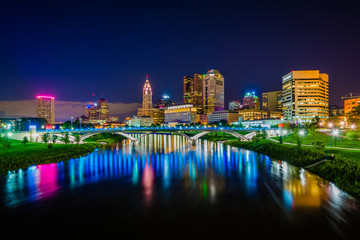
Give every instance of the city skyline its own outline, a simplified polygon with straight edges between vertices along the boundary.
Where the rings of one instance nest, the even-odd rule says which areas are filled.
[[[43,94],[55,95],[58,100],[87,102],[94,92],[98,97],[102,91],[110,102],[122,102],[126,103],[141,102],[141,96],[129,93],[129,89],[141,89],[143,76],[149,74],[158,99],[163,95],[170,95],[175,102],[182,102],[181,79],[196,72],[204,75],[208,69],[218,69],[231,87],[225,89],[225,105],[234,100],[240,100],[242,94],[248,91],[263,92],[275,91],[281,88],[280,77],[292,70],[305,70],[318,69],[330,75],[330,104],[342,104],[341,97],[353,91],[357,78],[355,70],[359,62],[357,57],[360,51],[357,44],[360,34],[351,30],[356,28],[356,22],[351,17],[351,12],[355,10],[351,5],[343,5],[327,4],[325,11],[320,11],[324,6],[314,2],[309,9],[291,2],[283,5],[271,4],[257,5],[249,3],[240,5],[234,4],[231,10],[226,3],[217,5],[220,10],[226,8],[227,11],[217,11],[220,17],[215,20],[208,15],[194,13],[212,11],[211,4],[179,5],[145,4],[135,5],[121,5],[123,14],[118,14],[119,5],[111,4],[97,8],[96,4],[88,4],[79,11],[81,4],[75,3],[69,9],[68,5],[36,4],[29,5],[25,4],[4,4],[0,20],[6,20],[8,26],[0,25],[1,39],[0,78],[7,87],[0,90],[1,101],[32,99],[34,95]],[[24,21],[32,27],[32,32],[26,31]],[[208,26],[212,26],[213,35],[204,31]],[[136,18],[131,14],[135,10],[142,18]],[[158,24],[164,18],[169,18],[168,23]],[[305,20],[300,13],[306,10]],[[92,19],[93,14],[97,16],[96,21]],[[170,39],[178,39],[174,43]],[[190,34],[195,37],[187,38]],[[293,9],[290,13],[286,9]],[[126,17],[127,24],[123,23]]]

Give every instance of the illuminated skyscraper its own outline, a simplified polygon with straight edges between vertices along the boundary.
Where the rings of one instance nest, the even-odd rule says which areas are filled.
[[[304,122],[309,122],[315,117],[323,118],[328,118],[329,114],[329,89],[328,85],[329,83],[328,74],[320,73],[319,70],[308,70],[306,71],[293,71],[287,74],[282,77],[282,108],[283,116],[286,120]]]
[[[202,95],[203,101],[202,100],[203,106],[203,111],[205,115],[214,111],[220,111],[224,110],[224,78],[220,73],[218,70],[212,69],[207,72],[203,79],[203,88],[202,92],[203,96]]]
[[[97,104],[90,103],[86,106],[85,111],[85,115],[89,120],[93,120],[97,119],[97,111],[96,106]]]
[[[154,109],[153,110],[152,97],[152,91],[150,83],[148,79],[148,75],[146,75],[146,80],[143,89],[143,97],[142,108],[139,108],[138,111],[138,116],[152,116]]]
[[[202,95],[203,75],[195,73],[193,77],[188,76],[184,76],[183,82],[184,82],[183,86],[184,86],[183,90],[184,92],[184,103],[187,104],[192,104],[195,106],[194,107],[198,108],[198,112],[199,114],[202,110]]]
[[[47,120],[48,124],[54,124],[55,122],[55,97],[51,96],[36,96],[36,107],[37,117],[39,118],[43,118]]]
[[[242,108],[245,109],[252,109],[259,110],[260,108],[260,103],[259,99],[255,94],[255,92],[250,93],[250,92],[246,94],[243,99],[243,104]]]
[[[271,92],[268,92],[262,93],[262,110],[275,111],[281,111],[282,107],[282,91],[275,91]]]
[[[109,108],[108,101],[102,98],[99,100],[98,100],[96,108],[97,108],[97,117],[100,121],[101,120],[109,121]]]

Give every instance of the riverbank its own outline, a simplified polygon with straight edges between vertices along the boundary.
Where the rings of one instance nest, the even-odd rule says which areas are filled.
[[[101,145],[93,143],[81,144],[52,144],[52,148],[48,148],[45,144],[41,143],[29,143],[24,146],[20,141],[12,140],[11,147],[8,149],[1,149],[0,154],[0,174],[9,171],[16,170],[34,165],[54,163],[70,160],[70,159],[85,156],[92,152]]]
[[[287,145],[271,142],[268,140],[262,140],[264,141],[254,142],[228,141],[223,144],[226,145],[247,149],[264,154],[282,161],[285,161],[295,166],[304,167],[311,165],[326,158],[326,153],[321,151],[308,148],[298,148],[297,146]],[[313,167],[307,168],[307,170],[320,176],[325,179],[334,183],[343,190],[359,198],[360,196],[360,163],[337,155],[335,155],[333,159],[329,161],[325,161],[321,164],[316,165]]]

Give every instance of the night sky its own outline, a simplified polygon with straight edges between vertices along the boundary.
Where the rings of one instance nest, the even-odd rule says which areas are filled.
[[[341,97],[350,92],[360,92],[360,80],[358,72],[360,64],[360,10],[358,6],[340,1],[333,3],[324,2],[315,4],[310,2],[296,1],[263,3],[251,1],[247,3],[239,1],[229,2],[222,1],[212,2],[130,1],[125,2],[86,1],[49,1],[30,3],[2,0],[0,6],[0,100],[20,100],[33,99],[38,94],[50,94],[63,101],[90,101],[94,92],[98,98],[102,94],[111,102],[121,102],[125,103],[142,102],[141,90],[147,73],[153,89],[154,101],[166,93],[177,103],[182,103],[182,76],[203,73],[212,68],[220,70],[225,79],[225,96],[226,104],[232,100],[241,100],[245,91],[255,91],[259,94],[265,91],[281,90],[281,77],[292,70],[309,70],[316,69],[329,74],[330,86],[330,103],[342,105]]]

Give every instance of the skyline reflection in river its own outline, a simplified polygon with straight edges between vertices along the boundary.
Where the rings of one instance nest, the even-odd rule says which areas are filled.
[[[11,214],[12,210],[25,208],[34,209],[41,207],[52,209],[53,202],[59,203],[64,198],[72,199],[74,193],[78,201],[83,198],[82,194],[85,191],[87,204],[92,207],[95,200],[89,199],[89,195],[106,205],[108,200],[101,200],[100,194],[109,188],[112,196],[111,201],[115,201],[128,195],[135,194],[131,201],[136,203],[135,209],[152,209],[172,205],[189,206],[193,209],[202,209],[206,205],[223,208],[233,204],[235,208],[244,208],[238,204],[247,204],[248,208],[255,207],[262,214],[280,214],[286,216],[290,222],[296,222],[305,218],[318,221],[318,214],[324,214],[330,225],[339,226],[336,230],[340,235],[344,233],[340,226],[351,223],[346,214],[352,211],[359,215],[359,202],[335,186],[304,170],[279,161],[272,161],[269,157],[246,150],[221,145],[223,144],[199,140],[193,146],[181,136],[154,134],[146,137],[138,143],[133,143],[126,141],[114,145],[109,148],[100,149],[87,156],[56,164],[40,165],[16,171],[10,172],[7,176],[2,175],[0,183],[2,190],[1,200],[2,208]],[[276,213],[270,212],[275,208],[279,208],[280,212]]]

